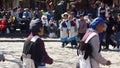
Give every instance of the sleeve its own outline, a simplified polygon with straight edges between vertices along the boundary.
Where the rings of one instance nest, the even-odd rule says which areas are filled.
[[[68,22],[65,24],[67,24],[67,28],[70,29],[71,28],[70,21],[66,21]]]
[[[60,21],[59,25],[59,29],[63,28],[62,27],[62,21]]]
[[[90,43],[92,47],[93,52],[92,53],[93,58],[98,62],[104,65],[106,64],[107,60],[104,58],[102,56],[99,52],[100,44],[99,46],[100,41],[99,43],[99,37],[98,36],[94,36],[90,41]]]
[[[101,8],[99,6],[98,11],[98,16],[100,16],[100,12]]]
[[[76,20],[77,29],[79,29],[79,20]]]
[[[53,59],[49,57],[45,49],[45,46],[43,41],[41,39],[40,42],[41,46],[40,44],[41,52],[43,53],[44,57],[44,63],[51,64],[53,63]]]

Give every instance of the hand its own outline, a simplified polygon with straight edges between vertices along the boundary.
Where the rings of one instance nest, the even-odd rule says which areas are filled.
[[[107,65],[111,65],[111,61],[107,61],[106,64]]]
[[[115,30],[115,27],[112,27],[112,30]]]

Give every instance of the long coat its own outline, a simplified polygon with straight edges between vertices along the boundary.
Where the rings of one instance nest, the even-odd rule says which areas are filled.
[[[99,52],[100,48],[100,43],[99,36],[96,31],[92,30],[88,30],[91,31],[97,34],[98,35],[93,36],[89,41],[88,44],[89,42],[92,47],[92,51],[93,49],[92,53],[92,57],[90,57],[90,61],[91,65],[92,68],[100,68],[100,65],[99,64],[105,65],[107,61],[106,59],[102,57],[101,53]],[[81,61],[81,58],[80,59]],[[82,61],[82,63],[83,63],[83,62]]]

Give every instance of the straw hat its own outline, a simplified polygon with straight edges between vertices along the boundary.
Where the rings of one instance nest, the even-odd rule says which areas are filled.
[[[61,16],[63,19],[65,15],[69,16],[70,15],[66,12],[62,14]]]

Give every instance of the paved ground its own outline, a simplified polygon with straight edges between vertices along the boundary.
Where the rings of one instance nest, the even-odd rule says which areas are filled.
[[[67,45],[69,46],[65,48],[61,48],[61,43],[59,42],[46,42],[45,45],[46,43],[46,48],[49,55],[54,59],[54,63],[51,65],[47,65],[47,68],[75,68],[77,60],[78,60],[78,56],[76,54],[76,49],[72,49],[68,47],[71,45]],[[0,68],[22,68],[20,58],[22,51],[23,46],[23,42],[0,42],[0,51],[3,51],[5,54],[6,58],[6,62],[0,62]],[[107,66],[101,66],[101,68],[120,68],[120,53],[115,51],[111,51],[113,50],[109,51],[102,51],[102,55],[106,58],[112,61],[113,64],[109,67]]]

